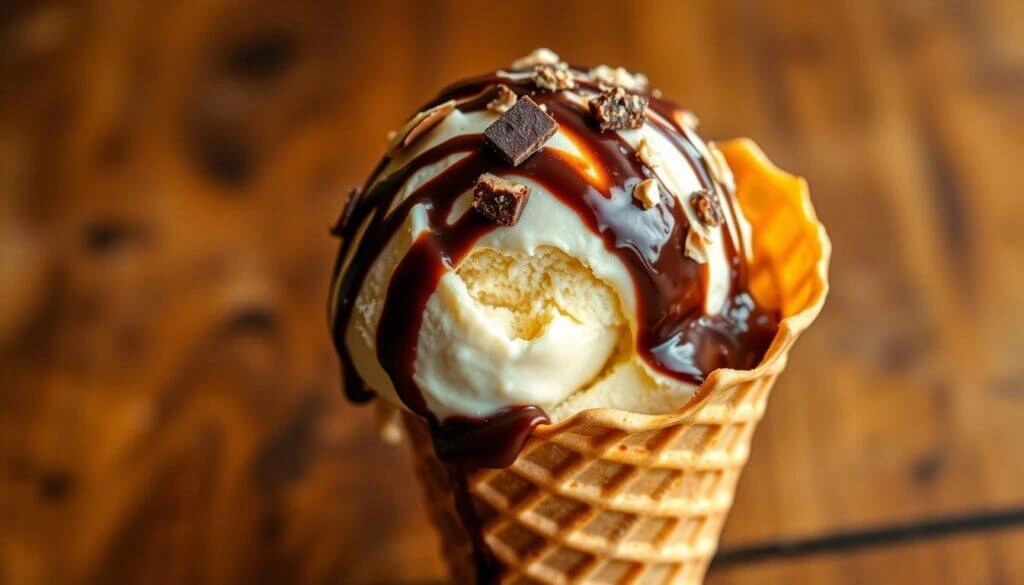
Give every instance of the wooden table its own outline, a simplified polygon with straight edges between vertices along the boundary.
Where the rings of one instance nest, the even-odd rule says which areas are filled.
[[[862,583],[1003,584],[1024,582],[1024,215],[1020,175],[1024,165],[1024,3],[1009,0],[701,2],[537,2],[521,5],[472,2],[145,0],[39,2],[7,0],[0,9],[0,585],[86,583],[405,583],[438,580],[443,571],[402,451],[378,443],[369,411],[344,404],[325,326],[325,295],[335,244],[326,234],[349,186],[359,182],[383,148],[385,133],[450,79],[504,64],[535,46],[549,45],[574,62],[627,64],[700,115],[705,137],[752,136],[784,167],[805,175],[834,243],[833,292],[821,319],[797,347],[763,424],[709,583]]]

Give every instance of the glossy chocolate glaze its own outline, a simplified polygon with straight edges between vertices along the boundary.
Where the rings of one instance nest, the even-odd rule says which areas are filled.
[[[673,194],[648,211],[631,196],[634,185],[655,176],[638,158],[635,150],[615,132],[600,133],[584,108],[563,93],[537,91],[529,79],[513,80],[499,74],[472,79],[450,87],[423,109],[454,98],[463,112],[485,109],[499,82],[545,106],[563,131],[606,176],[599,182],[581,172],[579,161],[556,150],[545,148],[514,169],[485,147],[480,134],[457,136],[430,148],[387,176],[380,176],[390,160],[379,163],[341,232],[342,244],[335,270],[337,300],[331,329],[341,360],[346,392],[351,400],[361,403],[374,395],[356,373],[344,340],[354,303],[369,269],[415,205],[423,206],[429,228],[418,236],[392,274],[377,331],[377,358],[404,404],[429,424],[437,456],[449,466],[460,516],[474,541],[480,583],[497,582],[498,566],[483,540],[467,485],[467,470],[478,466],[503,467],[512,464],[533,428],[549,421],[542,409],[531,405],[515,405],[485,419],[451,417],[441,422],[430,410],[412,375],[425,305],[445,272],[458,266],[482,236],[499,227],[475,213],[466,213],[450,225],[446,221],[458,196],[472,188],[476,178],[484,172],[525,177],[541,185],[577,214],[585,226],[603,239],[608,253],[617,255],[632,277],[637,301],[637,351],[652,367],[673,378],[698,385],[716,368],[749,369],[761,360],[778,327],[778,312],[758,306],[748,291],[744,241],[723,237],[732,267],[731,294],[718,314],[704,315],[703,304],[708,281],[707,269],[685,255],[690,226],[679,200],[689,194]],[[707,162],[672,117],[678,106],[650,96],[649,122],[689,161],[705,188],[718,192],[723,209],[736,220],[733,197],[712,178]],[[417,171],[457,153],[465,156],[417,188],[388,215],[388,211],[405,182]],[[337,274],[352,246],[358,246],[345,272]],[[594,94],[598,88],[583,80],[578,93]],[[369,217],[370,224],[358,242],[355,233]]]

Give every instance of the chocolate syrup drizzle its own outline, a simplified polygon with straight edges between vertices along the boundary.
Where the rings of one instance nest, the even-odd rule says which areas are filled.
[[[633,186],[655,176],[639,159],[634,149],[615,132],[599,132],[584,109],[564,94],[538,91],[529,78],[514,80],[497,74],[471,79],[449,87],[423,109],[454,98],[462,112],[483,110],[495,94],[499,82],[547,107],[561,128],[608,179],[597,183],[580,171],[578,161],[554,149],[543,149],[515,169],[486,148],[480,134],[456,136],[422,152],[405,165],[381,177],[390,160],[386,158],[376,167],[341,232],[342,243],[335,269],[336,303],[331,331],[341,361],[346,393],[353,402],[364,402],[374,395],[356,372],[344,339],[356,298],[370,267],[416,205],[423,206],[429,228],[419,235],[392,274],[377,331],[377,358],[404,404],[429,424],[437,457],[448,464],[459,512],[473,540],[479,583],[496,582],[501,569],[485,544],[469,492],[467,468],[510,466],[535,426],[549,422],[544,410],[532,405],[513,406],[484,419],[453,416],[441,421],[430,411],[413,377],[417,344],[424,308],[444,273],[457,267],[483,235],[499,227],[478,214],[466,213],[452,224],[446,223],[453,206],[483,172],[527,178],[541,185],[577,214],[587,228],[602,238],[608,253],[618,256],[633,278],[639,327],[635,348],[654,369],[677,379],[698,385],[716,368],[750,369],[758,364],[775,334],[780,316],[777,311],[758,306],[748,291],[745,255],[740,235],[722,237],[731,266],[731,293],[718,315],[704,315],[703,304],[708,280],[707,269],[685,255],[690,227],[679,198],[689,194],[666,197],[649,211],[632,198]],[[672,116],[680,108],[671,102],[650,96],[649,123],[685,156],[705,188],[717,192],[723,208],[736,219],[733,197],[713,179],[707,162]],[[458,153],[465,156],[414,190],[388,214],[403,185],[417,171]],[[581,79],[579,93],[597,93],[598,87]],[[369,218],[369,226],[357,242],[356,231]],[[343,273],[338,272],[355,245],[351,262]]]

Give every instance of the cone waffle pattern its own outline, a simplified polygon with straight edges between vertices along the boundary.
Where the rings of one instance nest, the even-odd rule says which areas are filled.
[[[765,411],[768,395],[777,375],[783,370],[791,343],[819,312],[827,289],[826,278],[829,244],[808,203],[804,183],[773,168],[751,142],[739,141],[722,146],[738,180],[740,201],[757,234],[771,234],[768,242],[754,248],[764,255],[759,264],[786,318],[760,367],[750,371],[714,371],[691,402],[673,414],[654,416],[604,409],[585,411],[562,423],[538,429],[513,465],[503,470],[481,469],[469,474],[467,481],[488,548],[504,567],[502,583],[700,584],[716,548],[757,423]],[[449,472],[433,455],[428,430],[418,418],[407,414],[405,421],[430,513],[442,536],[444,551],[455,583],[476,583],[472,543],[455,509]]]

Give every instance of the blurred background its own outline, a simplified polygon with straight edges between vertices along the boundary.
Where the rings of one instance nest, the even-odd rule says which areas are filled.
[[[803,556],[734,557],[712,568],[708,583],[1024,583],[1024,527],[1012,527],[1024,503],[1024,216],[1020,174],[1024,158],[1024,3],[1010,0],[607,2],[468,2],[296,0],[0,1],[0,584],[177,583],[422,583],[440,580],[443,569],[403,452],[376,439],[371,410],[344,404],[326,326],[326,293],[336,242],[327,235],[350,187],[361,182],[383,149],[386,134],[452,79],[500,67],[537,46],[549,46],[574,63],[625,65],[699,115],[705,138],[752,136],[784,168],[805,175],[835,245],[831,296],[822,317],[798,345],[758,435],[722,545],[733,551],[837,534],[994,514],[1004,528]]]

